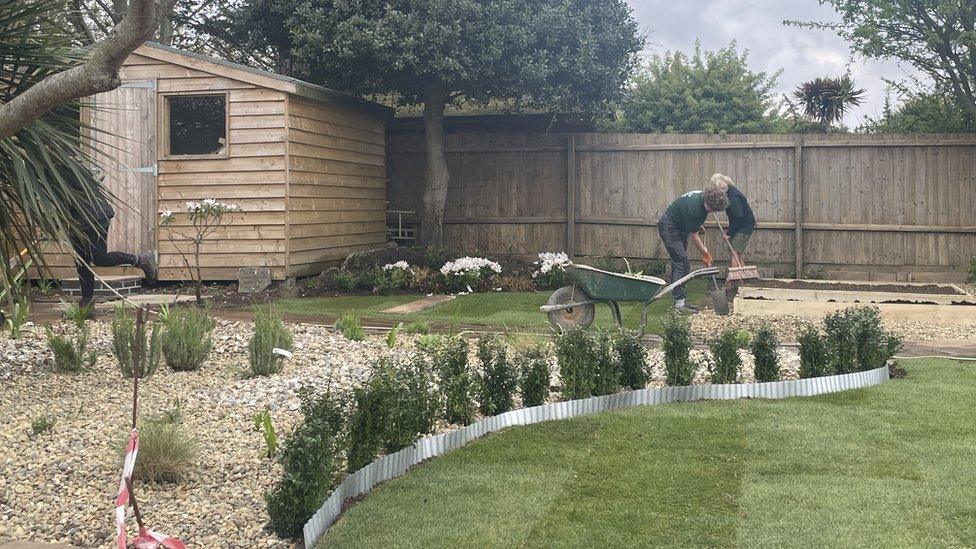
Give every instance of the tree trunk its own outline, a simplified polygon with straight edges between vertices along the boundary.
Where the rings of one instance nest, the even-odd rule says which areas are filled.
[[[444,126],[445,94],[438,88],[434,88],[427,95],[424,107],[424,116],[427,162],[425,189],[422,201],[423,207],[421,223],[421,244],[438,247],[443,245],[443,218],[450,176],[447,165],[444,147]]]

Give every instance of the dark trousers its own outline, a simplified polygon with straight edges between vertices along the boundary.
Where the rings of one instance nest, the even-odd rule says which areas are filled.
[[[686,232],[673,221],[668,215],[664,214],[658,222],[658,229],[659,235],[670,257],[671,271],[670,283],[683,277],[690,272],[690,264],[687,252],[687,245],[690,234]],[[686,293],[683,285],[677,287],[672,291],[672,295],[675,300],[685,299]]]
[[[89,227],[85,232],[87,242],[77,238],[72,238],[72,244],[76,253],[82,261],[75,260],[82,296],[82,303],[88,303],[93,299],[95,275],[88,265],[99,267],[110,267],[126,265],[136,265],[138,261],[137,255],[121,252],[108,252],[107,247],[107,237],[111,219],[102,221],[97,227]]]

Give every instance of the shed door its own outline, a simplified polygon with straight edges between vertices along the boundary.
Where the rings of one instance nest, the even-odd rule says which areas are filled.
[[[125,82],[119,88],[93,96],[90,113],[93,129],[89,141],[95,162],[105,172],[105,184],[114,197],[115,216],[110,228],[108,240],[109,249],[134,253],[156,249],[156,154],[155,131],[155,80]]]

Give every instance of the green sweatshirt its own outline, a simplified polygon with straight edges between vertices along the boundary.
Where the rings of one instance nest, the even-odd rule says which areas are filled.
[[[679,197],[668,206],[665,213],[687,233],[694,233],[702,226],[706,219],[708,214],[704,202],[704,193],[698,189],[687,193]]]

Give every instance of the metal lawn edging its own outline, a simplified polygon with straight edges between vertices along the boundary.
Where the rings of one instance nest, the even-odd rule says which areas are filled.
[[[460,429],[420,439],[410,446],[380,458],[345,478],[335,489],[323,505],[304,526],[305,547],[311,548],[339,517],[345,500],[362,496],[379,484],[401,476],[417,464],[459,448],[487,434],[510,427],[573,418],[631,407],[704,400],[728,400],[746,398],[779,399],[798,396],[811,396],[879,385],[889,379],[889,369],[887,365],[873,370],[822,377],[772,382],[741,384],[714,384],[646,389],[576,400],[552,403],[514,410],[486,418]]]

